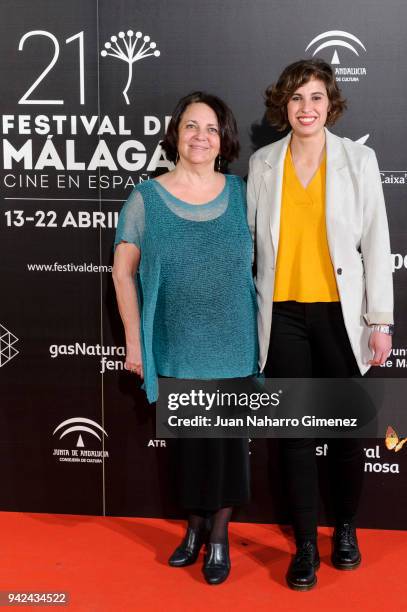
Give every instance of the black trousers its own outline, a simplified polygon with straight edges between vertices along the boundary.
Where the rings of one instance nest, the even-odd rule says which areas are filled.
[[[361,376],[350,345],[343,319],[340,303],[322,303],[275,302],[273,308],[272,330],[265,373],[267,377],[295,378],[324,377],[334,377],[343,378]],[[280,440],[283,462],[284,476],[297,543],[307,540],[316,541],[319,491],[317,465],[315,451],[315,439],[291,438]],[[356,513],[363,480],[363,450],[361,440],[335,438],[329,440],[330,479],[334,490],[334,506],[337,521],[352,521]]]

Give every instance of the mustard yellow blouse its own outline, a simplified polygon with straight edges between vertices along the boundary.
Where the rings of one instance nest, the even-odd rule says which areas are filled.
[[[327,242],[325,212],[326,154],[317,172],[305,189],[297,177],[289,146],[284,165],[284,171],[281,208],[279,244],[275,278],[274,301],[321,302],[338,302],[339,298],[335,277]]]

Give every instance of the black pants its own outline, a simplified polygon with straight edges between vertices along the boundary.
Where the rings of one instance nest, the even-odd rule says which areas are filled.
[[[340,303],[316,303],[274,302],[272,328],[268,357],[265,371],[266,377],[289,378],[330,377],[346,378],[360,375],[358,367],[351,348],[344,324]],[[286,484],[295,534],[297,542],[316,539],[318,510],[318,478],[314,439],[289,438],[280,441],[283,458],[284,480]],[[363,452],[361,439],[329,439],[328,455],[331,466],[330,479],[334,489],[334,506],[337,521],[352,521],[356,513],[363,479]]]

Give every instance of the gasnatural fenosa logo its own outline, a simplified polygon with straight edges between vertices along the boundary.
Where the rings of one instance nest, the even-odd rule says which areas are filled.
[[[122,93],[128,106],[130,103],[127,93],[131,84],[133,75],[133,65],[134,63],[150,56],[159,57],[160,53],[155,42],[151,42],[150,36],[144,35],[139,31],[134,34],[133,30],[128,30],[126,34],[123,31],[119,32],[118,36],[114,35],[104,45],[105,49],[101,51],[102,57],[110,56],[125,61],[128,65],[128,77],[126,85]]]
[[[328,48],[335,48],[330,62],[334,67],[335,76],[337,81],[358,82],[360,76],[366,76],[366,66],[349,66],[345,67],[341,65],[337,48],[341,47],[350,51],[359,58],[360,53],[366,53],[366,48],[360,39],[348,32],[340,30],[330,30],[322,33],[313,38],[304,51],[309,51],[315,46],[312,55],[313,57],[322,51]]]

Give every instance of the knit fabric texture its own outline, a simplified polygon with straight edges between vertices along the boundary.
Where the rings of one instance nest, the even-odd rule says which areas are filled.
[[[257,312],[256,297],[251,268],[252,242],[246,218],[245,184],[239,176],[226,175],[225,188],[217,198],[206,204],[196,205],[183,202],[171,194],[155,180],[145,181],[135,188],[122,209],[116,233],[115,246],[123,241],[133,243],[141,249],[141,257],[137,282],[141,321],[141,336],[144,373],[144,386],[149,402],[155,402],[158,396],[157,375],[187,379],[215,379],[245,377],[257,372],[258,350],[256,318]]]

